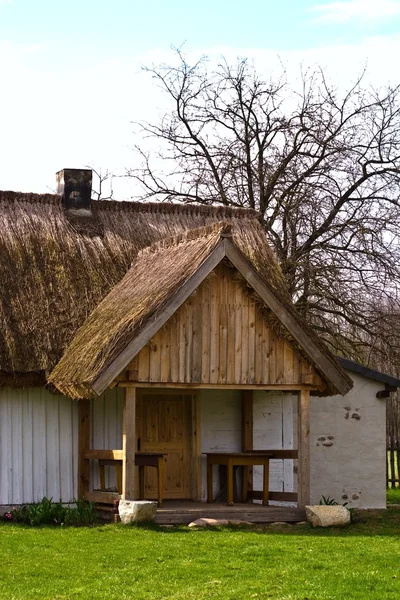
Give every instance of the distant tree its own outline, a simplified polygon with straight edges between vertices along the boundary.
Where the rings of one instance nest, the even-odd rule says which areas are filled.
[[[142,166],[129,172],[142,186],[142,197],[253,208],[259,211],[262,223],[275,250],[297,307],[334,351],[368,363],[378,354],[400,358],[399,293],[400,271],[399,235],[400,231],[399,191],[400,173],[400,108],[399,85],[382,90],[364,89],[362,76],[344,94],[330,84],[322,70],[303,73],[301,91],[291,91],[284,73],[276,80],[264,81],[247,60],[240,60],[233,66],[224,60],[214,69],[204,57],[192,66],[177,49],[178,66],[161,66],[146,69],[168,95],[172,109],[157,123],[141,123],[142,132],[158,150],[146,151],[144,143],[136,147],[142,158]]]

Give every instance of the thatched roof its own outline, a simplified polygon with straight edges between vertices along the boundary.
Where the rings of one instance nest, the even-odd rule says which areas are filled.
[[[204,277],[209,273],[203,268],[206,263],[209,270],[226,257],[234,259],[234,252],[254,272],[255,276],[279,304],[289,331],[296,340],[296,331],[301,330],[305,344],[299,348],[322,375],[331,393],[348,391],[352,384],[335,360],[292,307],[279,268],[266,240],[264,232],[256,219],[251,219],[246,222],[239,220],[233,224],[219,223],[156,243],[140,252],[135,263],[123,278],[93,312],[78,332],[59,363],[50,376],[50,382],[65,394],[77,398],[94,396],[98,390],[102,391],[120,371],[115,372],[114,366],[117,360],[121,371],[141,347],[127,352],[132,343],[148,328],[148,323],[156,323],[158,317],[175,296],[186,287],[190,293],[188,284],[202,268]],[[232,238],[222,243],[228,230]]]
[[[45,383],[47,376],[57,363],[79,328],[101,301],[123,277],[130,267],[139,250],[159,240],[227,219],[240,229],[247,229],[250,224],[258,225],[255,211],[184,205],[103,201],[92,201],[92,216],[82,217],[66,214],[61,204],[61,197],[56,195],[41,195],[0,191],[0,384],[28,385],[32,382]],[[273,269],[277,281],[281,277],[279,269]],[[248,235],[253,235],[251,226]]]

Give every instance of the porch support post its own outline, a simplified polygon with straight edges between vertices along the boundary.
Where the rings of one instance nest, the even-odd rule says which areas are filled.
[[[135,466],[136,436],[136,430],[135,426],[136,416],[136,387],[128,387],[125,391],[125,397],[123,419],[123,458],[122,481],[122,499],[127,500],[134,500]]]
[[[310,410],[309,406],[310,398],[310,394],[309,390],[301,390],[298,394],[298,508],[304,509],[305,506],[310,503]]]
[[[242,390],[242,451],[244,452],[253,450],[253,390]],[[248,492],[252,490],[253,486],[253,469],[250,467],[244,467],[242,498],[243,502],[247,502],[248,498]]]
[[[89,459],[85,458],[86,453],[89,451],[90,439],[90,400],[86,399],[81,399],[79,402],[79,418],[78,441],[78,499],[84,499],[86,492],[89,492],[89,476],[90,470]]]

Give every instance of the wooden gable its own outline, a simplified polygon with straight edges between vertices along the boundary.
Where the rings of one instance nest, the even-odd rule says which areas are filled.
[[[142,349],[127,367],[129,380],[146,383],[166,383],[230,385],[291,386],[295,388],[304,384],[322,389],[324,384],[309,362],[296,350],[292,341],[282,327],[274,326],[269,313],[236,270],[221,262]]]

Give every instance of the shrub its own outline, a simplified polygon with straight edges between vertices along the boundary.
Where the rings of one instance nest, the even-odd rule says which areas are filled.
[[[27,505],[20,508],[15,508],[8,512],[3,517],[4,520],[10,522],[18,522],[27,524],[32,526],[49,525],[84,526],[93,524],[99,521],[98,516],[94,508],[94,503],[87,502],[83,500],[74,500],[75,507],[65,506],[60,502],[53,502],[52,498],[44,497],[39,503]]]

